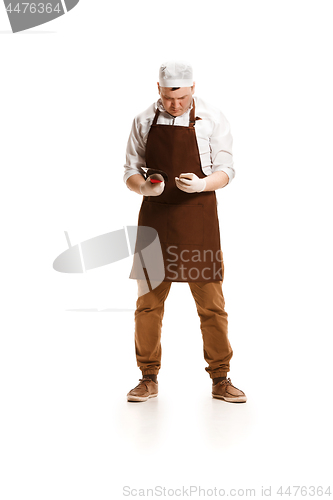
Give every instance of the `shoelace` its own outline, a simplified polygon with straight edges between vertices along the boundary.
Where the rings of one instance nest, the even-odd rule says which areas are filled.
[[[153,381],[149,378],[141,378],[143,379],[139,379],[139,383],[140,382],[136,387],[136,388],[140,386],[142,382],[143,383],[144,383],[148,391],[148,388],[146,382]]]
[[[230,385],[239,391],[242,392],[242,391],[234,386],[233,385],[230,378],[229,378],[225,380],[222,380],[220,383],[220,385],[226,385],[226,386]]]
[[[220,383],[220,385],[232,385],[231,379],[229,377],[228,379],[222,380]]]

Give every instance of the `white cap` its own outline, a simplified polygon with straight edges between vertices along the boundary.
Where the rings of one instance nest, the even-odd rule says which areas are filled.
[[[160,66],[159,73],[159,83],[161,87],[189,87],[193,86],[193,72],[192,67],[188,64],[184,62],[180,61],[172,61],[164,63]]]

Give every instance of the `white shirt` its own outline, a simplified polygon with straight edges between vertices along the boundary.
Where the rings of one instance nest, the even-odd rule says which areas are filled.
[[[217,171],[223,171],[229,176],[229,184],[235,175],[235,171],[233,167],[232,144],[232,138],[229,124],[225,117],[219,110],[208,104],[198,97],[194,96],[196,116],[202,119],[195,122],[195,129],[202,169],[205,175],[210,175]],[[158,106],[160,113],[158,117],[157,124],[164,124],[180,126],[189,126],[189,116],[191,107],[182,116],[174,117],[165,111],[160,98],[156,103],[152,104],[149,108],[135,117],[133,121],[132,128],[127,144],[124,183],[131,175],[138,174],[144,175],[146,166],[145,157],[145,151],[148,135]]]

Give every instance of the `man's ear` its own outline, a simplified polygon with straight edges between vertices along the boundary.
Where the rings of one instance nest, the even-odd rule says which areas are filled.
[[[192,91],[192,96],[194,94],[195,90],[195,82],[193,82]]]
[[[160,89],[159,82],[157,82],[158,90],[159,95],[160,93]]]

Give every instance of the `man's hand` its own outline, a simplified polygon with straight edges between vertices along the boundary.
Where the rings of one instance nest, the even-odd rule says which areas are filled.
[[[205,179],[201,179],[196,176],[196,174],[192,173],[183,173],[185,174],[180,174],[179,178],[175,176],[175,181],[178,188],[183,191],[189,193],[201,192],[205,189],[206,185],[206,183]]]
[[[165,186],[165,183],[163,178],[162,175],[158,174],[154,174],[150,176],[149,176],[144,183],[140,185],[140,191],[142,195],[147,196],[157,196],[161,195],[164,190]],[[161,181],[162,182],[153,183],[152,184],[151,179],[153,179]]]

